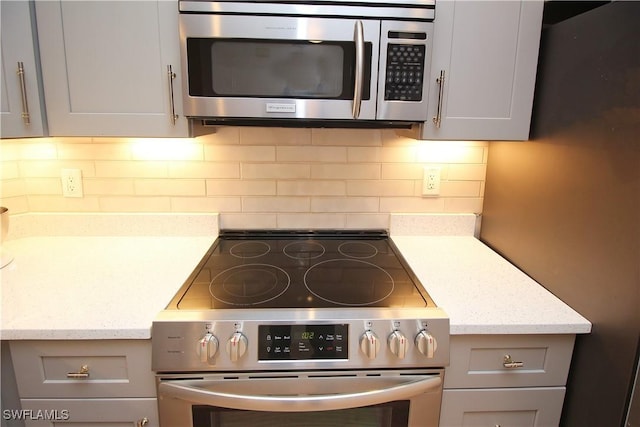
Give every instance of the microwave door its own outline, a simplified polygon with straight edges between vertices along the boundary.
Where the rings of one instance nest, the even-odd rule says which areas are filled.
[[[183,62],[185,95],[185,115],[194,117],[309,119],[342,120],[346,119],[373,120],[376,116],[376,92],[378,81],[377,71],[380,31],[380,20],[304,18],[264,16],[207,15],[185,14],[180,16],[181,52]]]

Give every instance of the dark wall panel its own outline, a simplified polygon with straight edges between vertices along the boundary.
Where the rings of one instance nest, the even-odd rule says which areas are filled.
[[[578,338],[570,375],[562,422],[563,426],[623,426],[629,391],[632,383],[640,332],[640,42],[640,2],[615,2],[547,28],[543,35],[531,141],[522,143],[492,142],[489,151],[481,239],[594,323],[593,333]]]

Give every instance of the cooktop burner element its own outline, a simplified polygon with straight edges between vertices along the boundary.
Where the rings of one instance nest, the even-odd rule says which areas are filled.
[[[357,258],[361,259],[374,257],[378,252],[377,248],[373,245],[369,243],[365,242],[346,242],[341,244],[338,248],[339,253],[347,257],[353,258]]]
[[[271,249],[270,245],[264,242],[256,241],[249,241],[247,242],[241,242],[236,244],[229,249],[229,254],[235,257],[247,259],[248,258],[257,258],[262,256],[268,253]]]
[[[374,264],[356,259],[333,259],[320,262],[310,267],[304,275],[304,282],[307,289],[314,295],[330,303],[347,306],[364,306],[375,305],[391,295],[394,289],[394,279],[386,270]]]
[[[209,287],[210,295],[222,303],[241,306],[261,304],[277,298],[285,292],[290,284],[290,277],[285,271],[276,266],[264,264],[246,264],[235,266],[223,271],[213,278]]]
[[[306,232],[292,231],[265,231],[247,232],[223,231],[198,267],[172,302],[173,308],[192,310],[244,308],[315,308],[338,307],[378,307],[421,308],[434,305],[392,245],[385,232],[321,231]]]

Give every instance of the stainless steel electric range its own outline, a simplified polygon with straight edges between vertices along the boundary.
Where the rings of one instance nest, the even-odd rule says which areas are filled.
[[[441,398],[443,369],[449,363],[449,320],[444,311],[436,306],[398,251],[386,231],[367,230],[315,231],[280,230],[250,231],[223,230],[197,267],[166,308],[152,324],[153,368],[157,375],[160,419],[161,426],[208,426],[245,425],[267,420],[281,426],[306,425],[295,417],[308,416],[327,421],[325,425],[345,425],[345,415],[355,417],[354,425],[424,426],[437,425]]]

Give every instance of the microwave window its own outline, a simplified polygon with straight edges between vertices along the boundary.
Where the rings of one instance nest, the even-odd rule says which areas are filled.
[[[354,90],[355,62],[354,46],[352,42],[321,42],[237,39],[199,39],[189,38],[187,42],[189,82],[189,92],[191,96],[298,98],[319,99],[352,99]],[[370,76],[370,66],[364,76]],[[368,100],[368,93],[363,97]]]

